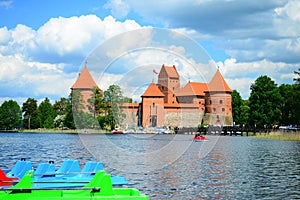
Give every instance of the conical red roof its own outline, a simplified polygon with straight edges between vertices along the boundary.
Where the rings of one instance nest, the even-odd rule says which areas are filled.
[[[156,84],[152,82],[142,96],[143,97],[164,97],[164,94],[161,92]]]
[[[85,66],[82,71],[79,75],[76,81],[71,88],[72,89],[92,89],[94,87],[98,87],[90,73],[86,66]]]
[[[208,90],[208,85],[206,83],[194,82],[188,82],[185,86],[185,87],[181,89],[179,93],[178,92],[177,96],[190,96],[195,95],[204,96],[205,94],[204,92]]]
[[[219,70],[218,69],[216,73],[210,82],[208,86],[208,90],[211,91],[219,91],[228,92],[232,92],[232,91],[224,79]]]

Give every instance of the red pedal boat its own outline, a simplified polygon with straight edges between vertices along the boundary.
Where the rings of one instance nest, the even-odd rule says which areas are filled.
[[[196,141],[208,141],[208,138],[203,135],[197,134],[196,134],[194,138],[191,140]]]
[[[0,169],[0,186],[12,186],[15,180],[16,181],[20,179],[18,178],[13,178],[7,177],[3,170]]]

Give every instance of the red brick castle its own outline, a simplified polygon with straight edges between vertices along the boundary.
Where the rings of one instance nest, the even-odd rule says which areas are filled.
[[[153,81],[141,96],[142,100],[141,103],[128,103],[121,106],[121,108],[126,115],[126,117],[122,125],[125,126],[136,126],[151,127],[162,126],[195,127],[202,123],[214,125],[232,125],[233,121],[232,116],[231,90],[218,69],[209,83],[193,82],[188,82],[182,89],[180,86],[180,76],[175,66],[168,66],[162,65],[162,66],[158,75],[158,82],[156,85]],[[78,90],[82,91],[83,98],[85,101],[92,96],[92,88],[97,86],[87,68],[85,67],[75,83],[71,88],[73,90]]]

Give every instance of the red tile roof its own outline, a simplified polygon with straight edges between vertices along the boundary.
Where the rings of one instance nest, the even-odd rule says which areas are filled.
[[[82,71],[79,75],[76,81],[71,88],[72,89],[92,89],[94,87],[98,87],[90,73],[86,66],[85,66]]]
[[[176,95],[179,96],[192,96],[190,95],[204,96],[205,94],[204,92],[208,90],[208,85],[206,83],[194,82],[188,82],[185,86],[184,88],[180,89],[180,92]]]
[[[161,92],[156,84],[152,82],[142,96],[143,97],[154,97],[152,96],[159,97],[164,97],[165,95]]]
[[[162,68],[164,68],[166,72],[170,78],[179,78],[179,75],[175,66],[176,65],[170,66],[163,65]]]
[[[224,79],[219,70],[218,69],[216,73],[210,82],[208,86],[208,90],[211,91],[219,91],[232,92],[232,91]]]

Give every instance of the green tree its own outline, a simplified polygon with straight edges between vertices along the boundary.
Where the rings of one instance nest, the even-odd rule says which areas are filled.
[[[122,121],[124,118],[124,114],[122,114],[122,112],[119,107],[124,101],[124,97],[123,97],[121,88],[117,85],[110,85],[108,89],[104,92],[104,96],[103,97],[105,102],[110,105],[106,118],[106,119],[108,122],[111,129],[114,129],[116,125],[120,125]]]
[[[39,125],[37,123],[38,119],[35,119],[38,117],[37,112],[37,100],[36,100],[33,98],[29,98],[23,103],[22,110],[23,114],[24,112],[24,125],[29,129],[31,129],[31,121],[33,117],[34,122],[35,126]]]
[[[296,76],[293,80],[295,81],[295,84],[290,85],[288,84],[284,84],[279,87],[280,94],[282,95],[283,99],[281,106],[282,116],[282,124],[287,125],[293,125],[300,124],[300,72],[298,68],[298,72],[296,71],[294,72]]]
[[[295,124],[300,124],[300,67],[297,72],[296,70],[295,72],[294,72],[296,76],[296,78],[294,78],[294,80],[296,84],[294,85],[295,99],[294,97],[295,102],[295,106],[294,109],[296,110],[295,117]]]
[[[237,124],[241,124],[241,119],[240,119],[242,114],[244,114],[241,111],[242,101],[243,101],[239,93],[235,90],[233,90],[231,95],[232,97],[232,113],[233,119],[236,125]]]
[[[69,99],[62,97],[62,98],[54,103],[53,108],[55,112],[54,125],[56,128],[60,128],[69,127],[65,124],[64,124],[66,121],[67,113],[70,112],[68,113],[72,114],[72,107]],[[73,128],[72,124],[69,128]],[[70,119],[70,115],[68,115],[69,120]],[[70,120],[73,121],[73,118]],[[71,124],[69,123],[68,123],[69,125]]]
[[[300,85],[300,69],[299,67],[298,71],[294,71],[294,73],[297,77],[293,79],[296,83],[296,84]]]
[[[41,120],[40,116],[41,116],[40,112],[37,108],[32,114],[31,117],[30,128],[34,129],[41,128],[42,126]]]
[[[61,97],[63,98],[59,98],[61,99],[57,101],[56,100],[53,106],[53,108],[55,111],[57,115],[65,115],[67,112],[67,108],[70,102],[69,101],[67,98]]]
[[[83,97],[80,91],[78,90],[72,90],[70,96],[70,101],[72,105],[72,110],[74,114],[82,112],[84,110],[84,106],[83,104],[84,102]]]
[[[40,104],[38,108],[40,116],[41,124],[42,127],[47,128],[54,128],[54,123],[55,113],[52,104],[51,104],[49,99],[46,97]]]
[[[249,115],[250,109],[249,104],[249,100],[243,100],[242,103],[241,107],[240,105],[240,110],[241,116],[239,118],[241,126],[242,125],[249,125]]]
[[[103,99],[102,92],[98,87],[94,87],[93,89],[93,93],[91,97],[91,98],[88,99],[88,111],[89,109],[90,113],[92,113],[94,118],[95,118],[101,113],[101,109],[103,106]]]
[[[249,100],[250,114],[250,120],[251,124],[255,124],[259,126],[279,124],[281,120],[281,106],[282,98],[280,94],[279,90],[277,86],[273,80],[267,76],[261,76],[256,79],[255,83],[250,86],[251,92]]]
[[[70,129],[74,129],[76,128],[75,126],[73,114],[72,109],[72,105],[70,102],[67,107],[66,113],[64,118],[63,119],[63,127],[66,127]]]
[[[83,106],[84,101],[81,92],[77,90],[72,90],[69,96],[68,102],[69,102],[67,106],[66,111],[64,122],[63,124],[68,128],[73,129],[78,128],[82,128],[83,119],[82,118],[84,110],[84,104]]]
[[[0,129],[6,130],[10,130],[19,127],[21,124],[22,116],[22,112],[20,107],[16,101],[10,100],[8,101],[4,101],[0,108]]]

